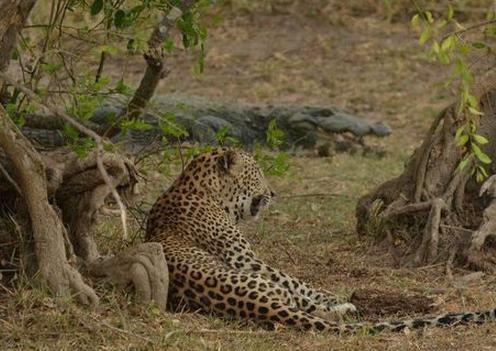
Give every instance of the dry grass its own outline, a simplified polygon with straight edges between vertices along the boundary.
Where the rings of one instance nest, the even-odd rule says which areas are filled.
[[[333,158],[318,158],[309,152],[292,157],[290,172],[283,177],[269,179],[280,196],[260,221],[244,225],[244,229],[255,248],[267,262],[318,286],[327,288],[348,297],[354,290],[367,287],[406,293],[415,292],[433,298],[439,311],[482,308],[496,305],[495,281],[491,276],[461,288],[448,282],[440,265],[416,270],[395,268],[389,257],[378,248],[354,234],[354,207],[357,199],[378,184],[400,173],[404,162],[419,141],[435,113],[449,102],[452,93],[441,89],[442,72],[426,60],[416,41],[416,36],[405,23],[386,14],[382,1],[349,1],[350,7],[343,6],[337,1],[314,1],[306,2],[272,1],[268,3],[232,0],[217,11],[222,21],[211,29],[205,73],[200,77],[190,74],[193,58],[175,57],[170,62],[173,71],[160,87],[160,93],[178,92],[239,101],[336,104],[371,119],[389,121],[395,132],[388,140],[368,142],[382,146],[388,152],[383,159],[341,153]],[[53,299],[42,289],[33,289],[27,282],[18,282],[16,290],[0,294],[0,349],[80,350],[279,350],[283,349],[306,350],[450,350],[454,349],[491,350],[496,348],[496,325],[491,325],[374,336],[363,335],[343,337],[288,331],[266,332],[251,324],[228,322],[194,313],[179,313],[160,315],[154,307],[138,308],[132,304],[132,297],[104,285],[97,287],[103,302],[96,310],[90,311],[67,302]],[[168,185],[173,177],[150,173],[146,190],[149,202]],[[109,219],[99,229],[102,244],[107,247],[119,247],[119,232]],[[142,67],[137,65],[129,79],[137,78]],[[113,62],[115,72],[120,70],[122,59]],[[455,271],[455,279],[468,272]],[[320,196],[294,196],[315,193],[324,194]],[[341,12],[331,12],[341,6]]]

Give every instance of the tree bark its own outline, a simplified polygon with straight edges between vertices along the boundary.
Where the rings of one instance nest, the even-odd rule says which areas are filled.
[[[60,219],[52,206],[48,202],[44,163],[39,154],[21,134],[7,115],[5,110],[0,105],[0,146],[13,164],[15,179],[19,186],[29,214],[35,243],[35,251],[41,276],[46,282],[51,290],[58,295],[67,295],[74,293],[81,302],[95,304],[98,299],[92,288],[84,283],[80,274],[69,262],[66,255],[66,249],[64,241],[65,229]]]

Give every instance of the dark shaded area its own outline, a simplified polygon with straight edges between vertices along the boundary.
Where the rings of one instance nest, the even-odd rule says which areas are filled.
[[[356,306],[362,317],[368,320],[372,320],[388,316],[404,316],[414,314],[426,314],[430,313],[434,310],[433,303],[433,299],[420,295],[407,295],[402,291],[397,292],[383,291],[375,289],[360,289],[353,292],[350,301]]]

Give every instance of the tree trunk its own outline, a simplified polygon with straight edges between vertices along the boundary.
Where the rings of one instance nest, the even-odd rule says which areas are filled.
[[[17,187],[21,192],[29,215],[35,243],[35,250],[41,275],[48,285],[56,294],[65,295],[75,292],[82,303],[95,303],[98,299],[93,290],[85,284],[77,270],[69,264],[65,251],[64,234],[65,229],[55,211],[48,201],[47,188],[44,165],[39,154],[21,134],[7,115],[6,111],[0,105],[0,146],[13,165]],[[15,46],[17,35],[23,27],[28,16],[37,0],[19,0],[15,1],[3,0],[0,4],[1,11],[0,16],[0,71],[5,71]]]
[[[456,106],[452,105],[440,113],[429,130],[421,146],[415,150],[402,174],[398,177],[386,182],[359,200],[356,210],[358,234],[374,236],[378,241],[385,242],[399,265],[418,266],[446,261],[449,267],[454,263],[471,267],[475,269],[494,270],[496,266],[496,248],[495,241],[491,239],[496,233],[496,177],[491,177],[482,184],[477,183],[472,175],[474,170],[474,163],[472,158],[462,170],[458,166],[463,156],[461,148],[455,144],[454,135],[461,122],[456,113]],[[480,106],[483,113],[480,120],[477,133],[486,137],[490,141],[483,146],[483,150],[492,160],[496,160],[496,89],[491,89],[480,96]],[[496,168],[494,162],[487,168],[489,175],[495,175]]]
[[[85,284],[77,270],[68,262],[64,240],[65,234],[65,228],[53,207],[49,204],[47,194],[47,185],[44,165],[39,154],[19,132],[6,113],[0,105],[0,146],[14,166],[15,180],[21,192],[29,215],[35,243],[35,251],[41,276],[52,290],[59,295],[67,295],[74,292],[82,303],[96,303],[98,299],[93,290]]]

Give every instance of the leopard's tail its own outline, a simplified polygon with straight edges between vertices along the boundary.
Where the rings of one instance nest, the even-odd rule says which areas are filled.
[[[492,321],[496,321],[496,309],[475,312],[459,312],[442,314],[434,316],[428,316],[415,319],[384,322],[375,323],[375,324],[360,323],[344,324],[339,326],[339,331],[346,333],[358,333],[362,331],[366,333],[377,333],[385,331],[400,332],[407,328],[410,329],[421,329],[427,327],[444,327],[460,325],[475,324],[480,324]],[[336,326],[334,325],[331,329],[336,331]]]

